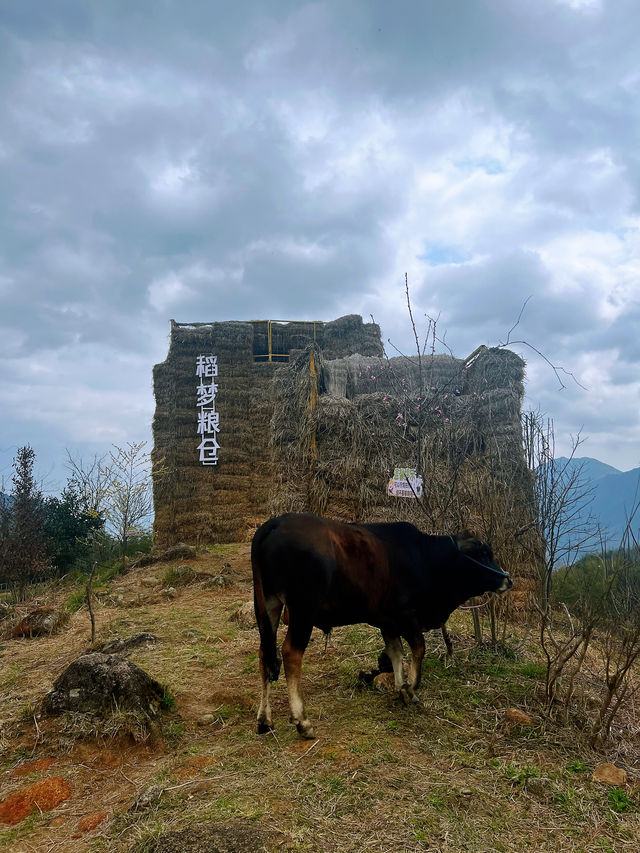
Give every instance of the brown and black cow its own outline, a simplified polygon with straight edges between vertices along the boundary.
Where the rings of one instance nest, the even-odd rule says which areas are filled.
[[[407,523],[373,524],[346,524],[307,514],[288,514],[269,520],[258,529],[251,543],[255,610],[260,636],[260,665],[262,692],[258,716],[258,733],[271,731],[270,683],[278,678],[283,660],[291,710],[291,719],[302,737],[314,738],[313,728],[305,713],[300,686],[302,658],[314,626],[326,632],[339,625],[367,623],[380,629],[393,668],[396,687],[405,703],[416,699],[414,692],[419,684],[425,648],[422,631],[442,627],[454,609],[471,597],[490,591],[503,592],[512,586],[509,576],[498,567],[489,546],[470,536],[429,536]],[[282,610],[286,604],[290,616],[281,656],[277,648],[277,630]],[[402,679],[402,637],[409,645],[413,654],[407,682]]]

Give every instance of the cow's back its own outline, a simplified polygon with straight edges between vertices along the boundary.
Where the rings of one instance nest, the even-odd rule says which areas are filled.
[[[254,580],[258,574],[266,591],[276,593],[282,590],[287,591],[299,575],[299,567],[311,560],[318,575],[318,567],[331,561],[331,541],[328,531],[331,522],[310,514],[286,514],[269,520],[258,529],[252,543],[252,563]]]
[[[266,595],[278,595],[286,602],[293,617],[297,611],[325,630],[337,625],[361,622],[380,624],[393,609],[399,595],[406,599],[408,591],[401,582],[396,559],[390,559],[389,546],[395,540],[390,534],[388,543],[375,532],[375,526],[350,525],[309,514],[288,514],[268,521],[256,532],[252,549],[254,580],[258,577]]]

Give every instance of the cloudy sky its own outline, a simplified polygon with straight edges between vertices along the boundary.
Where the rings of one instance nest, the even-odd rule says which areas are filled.
[[[411,347],[403,291],[407,272],[417,320],[438,316],[438,332],[457,356],[466,356],[480,344],[500,344],[530,297],[513,339],[527,341],[577,378],[561,389],[549,364],[521,344],[513,345],[528,361],[528,404],[554,418],[560,452],[579,430],[587,440],[579,451],[626,470],[640,465],[640,5],[634,0],[322,0],[313,2],[278,0],[1,0],[0,13],[0,474],[9,479],[16,447],[31,442],[50,490],[63,482],[65,447],[86,457],[115,443],[149,439],[153,408],[151,367],[166,357],[170,317],[182,321],[277,318],[330,320],[346,313],[372,315],[399,348]]]

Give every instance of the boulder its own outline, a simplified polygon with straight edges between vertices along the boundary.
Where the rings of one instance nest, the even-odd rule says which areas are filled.
[[[61,611],[48,607],[43,606],[35,609],[29,613],[12,629],[12,637],[29,637],[38,636],[51,633],[60,625],[62,617]]]
[[[43,712],[52,716],[68,711],[91,713],[104,715],[118,708],[139,711],[150,717],[155,716],[164,693],[162,686],[141,669],[126,659],[113,654],[94,653],[84,655],[74,661],[55,682],[51,691],[44,696]]]

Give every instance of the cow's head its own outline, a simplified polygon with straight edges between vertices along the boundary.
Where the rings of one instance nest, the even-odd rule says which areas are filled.
[[[455,543],[462,555],[466,558],[464,574],[465,580],[473,590],[469,593],[469,597],[487,592],[503,593],[512,587],[512,582],[510,576],[502,570],[495,560],[490,546],[465,531],[455,536]]]

